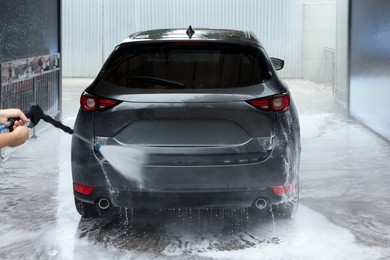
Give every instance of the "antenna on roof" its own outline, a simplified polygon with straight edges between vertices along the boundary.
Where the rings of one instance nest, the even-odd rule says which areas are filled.
[[[191,25],[190,25],[186,32],[186,33],[189,38],[190,39],[191,39],[195,32],[192,28]]]

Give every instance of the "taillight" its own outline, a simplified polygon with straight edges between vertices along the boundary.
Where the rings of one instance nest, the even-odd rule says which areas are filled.
[[[267,97],[258,99],[251,100],[247,101],[249,104],[257,108],[258,109],[266,111],[273,111],[275,112],[284,111],[288,109],[290,105],[290,97],[288,93],[284,93],[286,94],[281,94]]]
[[[292,184],[285,184],[287,185],[279,186],[272,187],[272,190],[275,195],[280,195],[278,196],[285,195],[294,191],[295,190],[295,186]]]
[[[109,99],[106,99],[87,94],[88,93],[83,93],[80,98],[80,104],[83,109],[87,111],[93,111],[91,112],[98,111],[102,111],[111,108],[120,103],[120,101],[113,100]]]
[[[75,183],[73,185],[75,191],[82,194],[87,195],[91,194],[95,188],[96,187],[84,185]]]

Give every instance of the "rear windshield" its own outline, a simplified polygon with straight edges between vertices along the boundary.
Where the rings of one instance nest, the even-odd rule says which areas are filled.
[[[267,69],[263,54],[257,48],[225,44],[199,43],[196,44],[180,43],[129,45],[118,49],[111,55],[100,74],[103,80],[112,84],[134,88],[150,88],[157,89],[174,88],[183,89],[234,88],[252,85],[261,83],[269,79],[270,75]]]

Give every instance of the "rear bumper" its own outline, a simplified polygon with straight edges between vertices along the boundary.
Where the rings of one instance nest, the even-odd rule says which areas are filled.
[[[89,203],[95,203],[100,198],[106,197],[114,206],[132,208],[178,208],[182,207],[203,208],[247,207],[251,206],[254,200],[260,197],[265,198],[274,204],[288,200],[285,196],[278,196],[273,193],[271,187],[297,183],[298,178],[300,153],[299,130],[281,131],[288,126],[293,127],[285,117],[286,112],[280,115],[278,121],[281,125],[275,135],[273,141],[274,147],[266,159],[260,162],[250,162],[234,164],[227,163],[220,165],[144,165],[139,169],[135,169],[143,179],[140,183],[124,176],[118,172],[109,164],[97,157],[93,147],[73,137],[72,148],[72,174],[74,183],[97,187],[91,194],[87,196],[75,192],[75,197],[82,201]],[[81,128],[89,133],[93,133],[92,129]],[[81,136],[88,136],[86,132],[81,132]],[[86,122],[92,118],[84,118]]]
[[[181,208],[219,208],[242,207],[250,207],[256,199],[263,198],[267,200],[272,204],[280,203],[286,200],[288,196],[282,195],[283,196],[275,195],[270,188],[257,191],[218,190],[220,191],[131,191],[111,190],[109,191],[103,188],[97,188],[88,196],[74,192],[75,197],[82,201],[89,203],[95,203],[102,198],[106,198],[116,207],[132,208],[137,209],[158,209]]]
[[[141,182],[137,182],[120,174],[108,164],[99,163],[92,149],[87,153],[78,154],[72,158],[73,182],[96,187],[91,194],[85,195],[74,192],[75,197],[82,201],[89,203],[95,203],[101,198],[107,198],[113,206],[118,207],[141,209],[182,208],[218,208],[241,207],[250,207],[257,198],[264,198],[272,204],[283,202],[290,198],[285,195],[277,195],[273,193],[272,187],[296,183],[298,175],[298,165],[295,156],[284,156],[285,149],[279,145],[278,149],[274,150],[267,160],[258,163],[235,165],[192,166],[145,166],[140,169]]]

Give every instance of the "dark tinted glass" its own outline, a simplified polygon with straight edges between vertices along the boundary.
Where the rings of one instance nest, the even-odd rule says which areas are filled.
[[[137,45],[130,45],[120,48],[113,53],[107,62],[101,74],[103,80],[113,84],[135,88],[147,88],[162,89],[167,88],[190,89],[213,88],[233,88],[247,86],[261,83],[270,78],[263,55],[258,49],[244,46],[201,43],[190,44],[184,43],[149,44]]]

